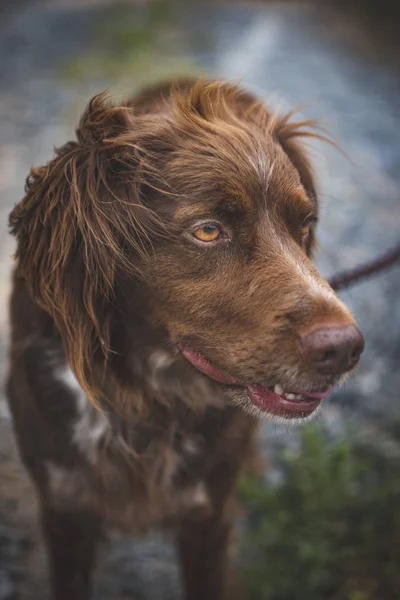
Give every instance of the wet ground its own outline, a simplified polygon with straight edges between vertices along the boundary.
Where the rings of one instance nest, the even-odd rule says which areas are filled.
[[[380,60],[380,56],[356,27],[338,14],[292,3],[285,5],[189,5],[171,15],[149,15],[144,3],[130,10],[107,7],[107,2],[39,2],[14,4],[13,14],[1,15],[0,30],[0,376],[6,371],[7,303],[13,241],[6,233],[8,212],[22,196],[24,179],[32,164],[41,164],[51,157],[53,146],[70,139],[78,116],[90,96],[107,87],[118,92],[135,90],[143,81],[182,72],[200,72],[232,79],[242,78],[243,84],[285,109],[304,104],[300,116],[324,119],[350,160],[327,145],[317,144],[313,149],[320,182],[322,207],[318,266],[326,275],[374,256],[400,237],[400,75]],[[360,369],[346,388],[336,394],[319,422],[334,437],[368,435],[372,443],[385,445],[384,422],[399,414],[400,354],[400,269],[394,269],[342,294],[345,301],[351,306],[368,341]],[[47,597],[42,549],[36,526],[34,494],[16,455],[7,408],[1,396],[0,400],[0,600],[12,598],[43,600]],[[97,598],[169,600],[178,598],[177,572],[171,547],[155,537],[142,546],[117,537],[108,549],[99,570]],[[288,445],[296,446],[296,433],[264,427],[261,437],[263,446],[273,453]],[[134,45],[128,34],[139,26]],[[151,36],[163,28],[163,36]]]

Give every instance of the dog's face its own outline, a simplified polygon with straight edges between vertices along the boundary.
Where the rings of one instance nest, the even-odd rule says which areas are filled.
[[[309,261],[318,209],[311,171],[297,138],[305,133],[285,119],[273,119],[262,106],[230,86],[201,84],[179,95],[159,113],[135,117],[124,113],[119,137],[108,134],[102,141],[106,153],[102,161],[109,166],[106,174],[92,166],[94,179],[89,195],[78,170],[80,161],[74,163],[75,186],[84,190],[75,199],[81,223],[74,221],[75,237],[69,241],[70,264],[64,263],[64,270],[72,273],[79,255],[98,282],[96,290],[88,283],[68,288],[72,296],[83,295],[84,311],[89,314],[96,339],[109,342],[113,331],[102,332],[103,322],[112,323],[113,299],[123,296],[118,306],[129,306],[123,320],[135,319],[138,311],[148,327],[164,332],[163,343],[187,362],[187,369],[196,369],[245,409],[257,415],[271,415],[279,419],[307,418],[316,411],[322,398],[356,365],[364,342],[348,310]],[[61,331],[72,337],[64,323],[69,300],[58,295],[69,293],[67,284],[49,281],[42,269],[50,269],[55,259],[40,257],[41,280],[31,281],[31,288],[46,309],[52,312]],[[28,265],[22,234],[18,228],[20,263]],[[119,260],[114,263],[104,244],[119,246]],[[112,223],[107,231],[95,231],[102,214]],[[86,172],[86,188],[90,166],[82,159],[81,170]],[[51,295],[42,294],[44,276]],[[14,224],[23,222],[20,212],[14,216]],[[140,303],[134,290],[140,287]],[[95,244],[86,241],[93,233]]]

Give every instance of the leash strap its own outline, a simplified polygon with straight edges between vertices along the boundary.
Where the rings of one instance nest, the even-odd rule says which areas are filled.
[[[388,250],[383,254],[375,259],[362,264],[354,268],[335,274],[332,278],[328,280],[332,288],[336,291],[346,288],[358,282],[363,279],[388,268],[400,260],[400,242]]]

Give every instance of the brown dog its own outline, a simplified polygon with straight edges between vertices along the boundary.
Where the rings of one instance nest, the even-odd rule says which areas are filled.
[[[188,600],[222,600],[225,588],[227,547],[231,525],[230,505],[237,477],[249,451],[258,416],[281,421],[305,420],[316,412],[321,402],[358,362],[364,341],[349,312],[309,261],[317,215],[317,201],[311,169],[300,142],[311,123],[290,123],[288,116],[275,116],[249,94],[227,83],[182,81],[149,89],[123,106],[110,106],[102,94],[91,101],[77,131],[77,139],[62,146],[48,165],[31,170],[24,198],[11,213],[11,228],[17,239],[17,265],[11,307],[12,329],[11,370],[8,391],[21,454],[39,492],[45,538],[48,546],[53,592],[55,600],[87,600],[97,540],[107,522],[139,530],[157,524],[175,527]]]

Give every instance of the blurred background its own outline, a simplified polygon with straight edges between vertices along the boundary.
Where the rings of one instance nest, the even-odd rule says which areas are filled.
[[[51,158],[54,147],[70,139],[80,114],[91,96],[108,87],[117,97],[129,95],[146,83],[176,75],[203,74],[236,80],[283,111],[301,105],[300,117],[323,119],[347,157],[325,144],[314,143],[311,149],[319,180],[321,208],[317,265],[325,276],[373,257],[397,241],[400,235],[400,2],[363,0],[254,2],[193,2],[85,0],[2,0],[0,7],[0,374],[3,380],[7,367],[7,308],[14,241],[7,233],[7,215],[23,194],[24,180],[31,166],[42,164]],[[244,588],[244,598],[256,600],[400,600],[400,278],[400,268],[394,268],[341,294],[345,302],[350,305],[367,340],[360,367],[354,378],[327,403],[316,423],[298,430],[268,425],[262,427],[259,439],[266,462],[260,477],[245,477],[237,493],[241,504],[235,553]],[[36,519],[34,492],[17,457],[3,391],[0,396],[0,600],[20,599],[47,600],[45,565]],[[113,534],[99,565],[96,590],[97,600],[175,600],[180,598],[179,579],[172,545],[156,535],[141,543]]]

